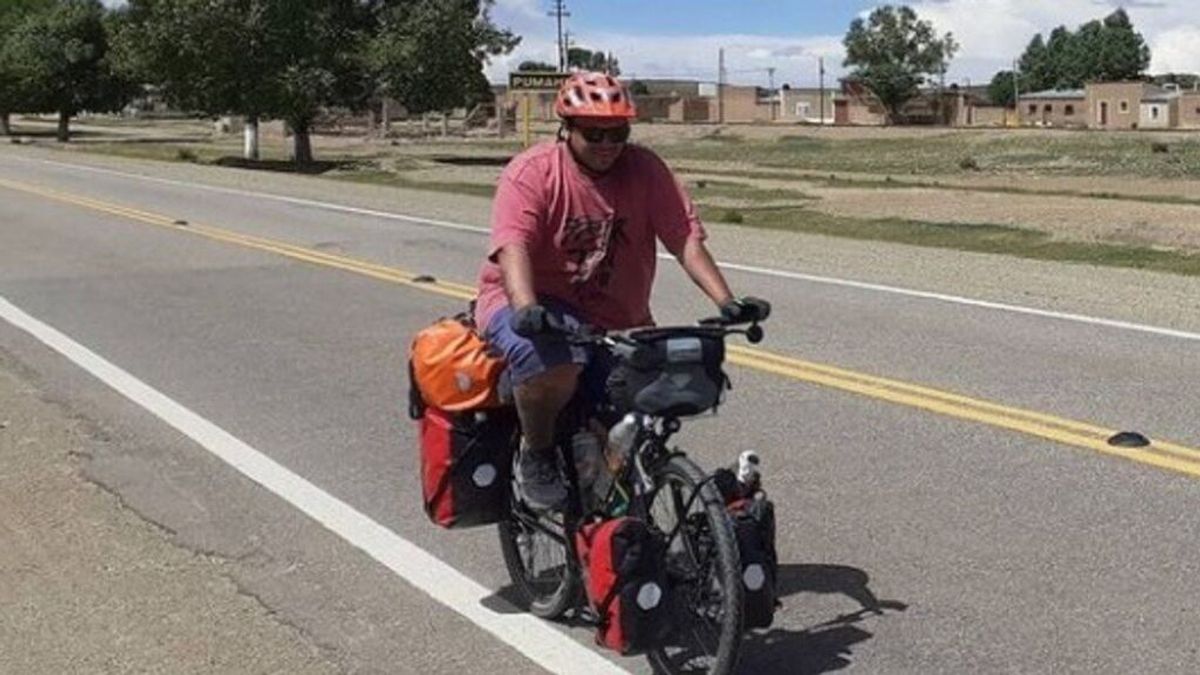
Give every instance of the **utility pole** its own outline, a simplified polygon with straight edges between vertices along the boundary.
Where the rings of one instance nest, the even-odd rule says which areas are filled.
[[[725,53],[724,48],[719,48],[719,55],[717,93],[718,123],[723,124],[725,120],[724,101],[724,93],[726,72],[725,69]]]
[[[564,18],[571,16],[567,10],[565,0],[553,0],[553,8],[548,14],[548,16],[555,17],[557,22],[557,29],[559,60],[559,71],[564,73],[567,69],[567,54],[564,36],[563,23]]]
[[[945,78],[947,67],[944,57],[940,63],[939,74],[938,105],[938,115],[940,119],[940,123],[944,125],[948,124],[948,117],[945,110]]]
[[[767,69],[769,78],[770,110],[770,120],[775,122],[776,116],[776,95],[774,83],[774,76],[776,69],[775,67],[768,67]]]
[[[562,61],[564,70],[569,70],[571,66],[570,59],[570,51],[573,44],[572,34],[569,29],[563,29],[562,46]],[[584,68],[589,70],[591,68]]]
[[[1019,77],[1019,62],[1014,59],[1013,64],[1014,105],[1015,119],[1015,124],[1019,127],[1021,123],[1021,118],[1019,96],[1020,92]]]
[[[820,126],[824,127],[825,121],[824,111],[825,107],[825,77],[824,58],[819,56],[820,110],[819,108],[819,114]]]

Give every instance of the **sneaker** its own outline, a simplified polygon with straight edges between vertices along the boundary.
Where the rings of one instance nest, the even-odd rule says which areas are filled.
[[[567,499],[567,491],[559,473],[552,451],[535,452],[522,449],[517,462],[516,473],[516,482],[520,495],[527,506],[535,510],[551,510],[561,505]]]

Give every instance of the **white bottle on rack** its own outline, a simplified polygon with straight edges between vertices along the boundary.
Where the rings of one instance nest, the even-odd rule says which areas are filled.
[[[586,492],[606,473],[604,465],[604,455],[599,438],[592,432],[585,430],[581,430],[572,437],[572,448],[578,481],[581,491]]]
[[[616,473],[632,455],[639,428],[637,416],[630,412],[609,430],[608,437],[608,465],[611,472]]]
[[[743,452],[739,455],[737,469],[737,476],[741,491],[747,495],[754,495],[761,487],[761,459],[755,451],[749,450]]]

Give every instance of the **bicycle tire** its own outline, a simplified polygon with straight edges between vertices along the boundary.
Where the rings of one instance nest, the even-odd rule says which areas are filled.
[[[530,613],[542,619],[557,619],[579,604],[582,582],[577,567],[565,558],[571,553],[566,545],[560,542],[546,544],[561,549],[563,557],[562,575],[556,584],[547,583],[537,584],[532,580],[518,541],[519,534],[530,534],[531,528],[510,509],[510,515],[498,524],[498,531],[502,554],[508,573],[521,600],[525,602]],[[550,539],[542,534],[543,539]]]
[[[720,585],[719,633],[711,664],[702,670],[689,670],[677,661],[686,656],[686,650],[676,654],[669,653],[672,648],[682,646],[668,644],[650,651],[648,656],[657,673],[707,673],[711,675],[727,675],[733,672],[737,663],[743,632],[742,612],[743,592],[739,554],[731,520],[722,497],[711,481],[706,481],[704,474],[696,464],[684,456],[678,455],[671,458],[654,472],[653,480],[659,491],[673,484],[684,486],[692,493],[699,487],[700,494],[688,513],[701,518],[711,535],[714,552],[712,578]],[[701,536],[690,527],[684,527],[679,537]],[[674,621],[677,634],[685,632],[689,629]],[[697,613],[693,607],[680,607],[689,616]],[[683,602],[684,593],[674,593],[678,602]],[[710,577],[705,573],[705,579],[698,586],[706,585]],[[672,618],[677,620],[681,614],[677,610]]]

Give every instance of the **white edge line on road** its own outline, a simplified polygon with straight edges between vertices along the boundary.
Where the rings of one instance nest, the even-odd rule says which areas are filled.
[[[22,157],[15,157],[22,160],[77,170],[140,180],[156,183],[275,201],[314,208],[407,222],[430,225],[446,229],[485,234],[491,231],[487,228],[446,221],[331,203],[269,193],[258,192],[163,178],[72,163]]]
[[[722,263],[722,267],[754,274],[773,276],[816,283],[840,286],[983,308],[1127,330],[1183,339],[1200,341],[1200,333],[1177,330],[1128,322],[1039,309],[943,294],[888,286],[884,285],[819,276],[732,263]]]
[[[39,321],[0,296],[0,317],[36,338],[122,395],[146,409],[255,482],[281,498],[397,574],[402,579],[512,647],[543,668],[556,673],[625,673],[621,668],[530,615],[516,611],[506,614],[492,611],[480,603],[494,593],[432,555],[343,502],[45,323]]]
[[[1080,323],[1200,342],[1200,333],[1184,331],[1128,322],[980,300],[951,295],[829,277],[818,276],[766,267],[724,262],[719,264],[722,268],[758,275],[866,290],[961,305]],[[453,230],[485,234],[490,232],[489,228],[420,217],[292,197],[155,177],[145,175],[51,160],[18,157],[18,159],[82,171],[86,171],[165,184],[283,202],[302,206],[433,226]],[[673,259],[672,255],[660,253],[660,259]]]

